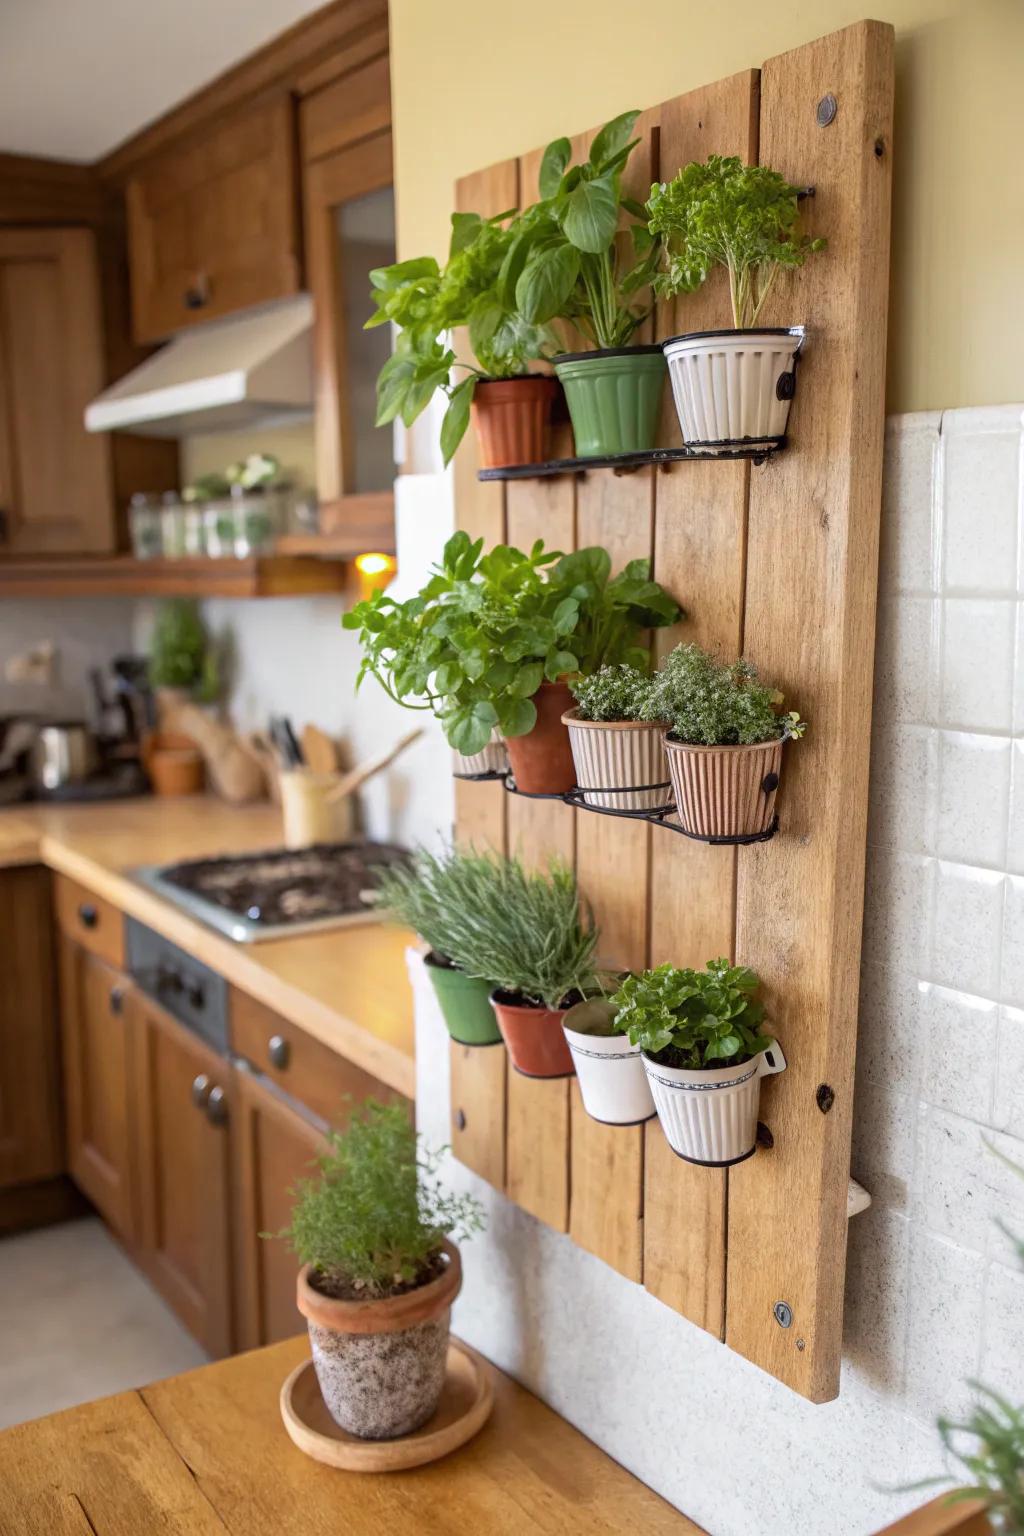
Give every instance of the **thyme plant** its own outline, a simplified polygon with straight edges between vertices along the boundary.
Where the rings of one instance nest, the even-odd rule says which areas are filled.
[[[342,1131],[332,1132],[328,1148],[319,1156],[319,1175],[298,1182],[290,1226],[277,1235],[287,1240],[302,1264],[311,1264],[315,1287],[326,1295],[342,1299],[368,1299],[398,1294],[430,1281],[437,1276],[443,1240],[447,1237],[466,1239],[484,1227],[483,1207],[472,1195],[447,1193],[437,1176],[442,1153],[425,1149],[402,1106],[369,1100]]]
[[[753,744],[785,737],[800,738],[806,727],[795,711],[783,716],[777,713],[784,696],[759,682],[756,667],[741,659],[731,663],[720,663],[694,643],[676,646],[652,678],[642,718],[667,722],[673,738],[685,743],[703,745],[734,745]]]
[[[576,678],[569,685],[576,700],[581,719],[600,722],[634,722],[643,719],[651,687],[651,678],[648,672],[628,663],[606,666],[589,676]]]

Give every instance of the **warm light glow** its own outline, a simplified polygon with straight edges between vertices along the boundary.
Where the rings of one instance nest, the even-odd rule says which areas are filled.
[[[374,576],[395,570],[395,563],[392,558],[381,553],[369,552],[356,557],[355,564],[360,573],[365,576]]]

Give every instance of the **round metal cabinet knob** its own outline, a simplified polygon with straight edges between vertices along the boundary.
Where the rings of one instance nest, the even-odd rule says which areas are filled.
[[[290,1056],[290,1047],[288,1041],[278,1034],[274,1034],[268,1041],[268,1056],[271,1064],[275,1067],[282,1070],[288,1067]]]
[[[96,928],[98,921],[98,913],[96,907],[89,903],[81,903],[78,908],[78,913],[79,919],[83,926],[89,929]]]
[[[206,1103],[206,1113],[209,1120],[214,1126],[222,1126],[227,1122],[228,1114],[227,1098],[223,1087],[215,1085],[210,1090]]]
[[[209,1076],[204,1072],[195,1077],[191,1090],[193,1103],[199,1108],[205,1109],[211,1094],[212,1086]]]

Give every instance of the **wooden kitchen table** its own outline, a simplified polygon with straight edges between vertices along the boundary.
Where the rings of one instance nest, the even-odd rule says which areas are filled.
[[[284,1377],[309,1351],[302,1337],[205,1367],[146,1388],[100,1400],[0,1432],[0,1536],[281,1536],[530,1536],[538,1531],[567,1536],[643,1531],[651,1536],[702,1536],[699,1528],[629,1474],[539,1400],[499,1372],[495,1372],[495,1407],[489,1423],[469,1445],[431,1466],[400,1473],[364,1475],[331,1470],[307,1458],[289,1442],[280,1419],[277,1398]]]

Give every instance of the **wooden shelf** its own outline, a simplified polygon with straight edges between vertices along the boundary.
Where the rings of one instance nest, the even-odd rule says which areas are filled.
[[[130,556],[0,560],[0,597],[141,596],[239,597],[244,598],[311,595],[344,591],[346,576],[344,563],[331,551],[331,559],[294,554],[236,559],[137,560]]]

